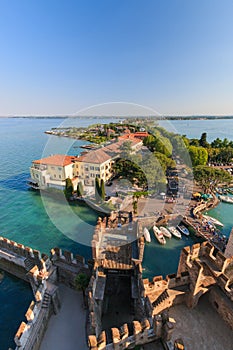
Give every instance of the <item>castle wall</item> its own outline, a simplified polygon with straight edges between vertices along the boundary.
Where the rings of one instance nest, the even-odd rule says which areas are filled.
[[[233,228],[232,228],[228,241],[228,242],[226,246],[225,252],[224,254],[226,258],[229,258],[233,256]]]
[[[56,277],[57,281],[64,284],[69,287],[74,288],[75,288],[75,279],[78,273],[85,272],[85,273],[89,272],[88,266],[86,265],[85,260],[82,256],[78,255],[74,256],[71,252],[67,251],[63,251],[59,248],[55,248],[51,250],[51,259],[53,264],[57,269],[56,273]]]
[[[88,345],[90,350],[99,350],[103,349],[110,350],[120,350],[128,348],[132,348],[138,345],[141,345],[149,343],[161,338],[165,341],[169,341],[171,338],[172,332],[174,328],[174,320],[169,318],[167,314],[159,315],[153,317],[152,320],[145,319],[141,322],[137,321],[133,321],[131,326],[133,334],[130,335],[129,329],[127,324],[123,324],[121,328],[111,328],[112,338],[112,343],[107,344],[106,339],[106,335],[104,331],[103,331],[98,338],[94,335],[90,335],[88,338]]]
[[[15,262],[7,260],[0,258],[0,269],[7,272],[20,279],[25,280],[23,281],[29,282],[28,279],[25,268],[19,265],[13,263]]]
[[[233,302],[224,294],[222,290],[221,290],[216,286],[212,288],[211,288],[209,292],[209,299],[213,307],[219,314],[223,320],[227,323],[229,327],[233,330]]]

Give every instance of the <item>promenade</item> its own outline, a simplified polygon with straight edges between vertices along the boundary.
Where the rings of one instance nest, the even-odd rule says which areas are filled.
[[[88,349],[86,343],[85,334],[86,312],[83,308],[82,304],[83,302],[82,297],[82,293],[73,290],[62,285],[60,287],[59,286],[62,304],[60,312],[56,315],[52,315],[49,322],[48,327],[43,340],[40,347],[40,350],[50,350],[54,349],[59,350],[68,350],[79,349],[86,350]]]

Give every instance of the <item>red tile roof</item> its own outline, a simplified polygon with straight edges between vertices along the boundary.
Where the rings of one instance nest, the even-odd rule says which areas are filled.
[[[100,164],[106,162],[106,161],[111,159],[111,156],[106,153],[103,149],[99,149],[97,150],[93,150],[86,154],[77,158],[78,161],[83,162],[89,163]]]
[[[139,138],[135,138],[134,135],[135,134],[124,134],[126,135],[122,135],[118,137],[119,142],[120,141],[125,140],[129,140],[133,142],[134,143],[138,143],[141,141],[137,139]]]
[[[33,161],[34,164],[41,164],[59,166],[63,167],[68,165],[72,164],[75,159],[77,159],[77,157],[72,156],[62,155],[56,154],[58,155],[53,155],[46,158],[44,158],[37,160]]]
[[[146,132],[136,132],[135,134],[134,132],[134,137],[142,137],[143,138],[148,136],[149,134]]]

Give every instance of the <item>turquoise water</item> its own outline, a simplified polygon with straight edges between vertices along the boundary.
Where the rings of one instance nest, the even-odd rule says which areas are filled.
[[[44,131],[60,124],[62,120],[36,119],[0,119],[0,152],[1,156],[0,179],[0,229],[1,235],[16,241],[48,253],[52,247],[58,246],[84,255],[88,258],[92,255],[90,247],[79,244],[66,236],[55,227],[48,216],[44,208],[42,200],[39,194],[29,190],[26,185],[26,181],[29,176],[29,167],[33,159],[40,158],[43,152],[45,146],[49,138],[44,133]],[[0,285],[0,313],[1,317],[0,338],[0,350],[7,350],[10,346],[14,347],[13,337],[22,319],[32,297],[31,291],[28,285],[21,282],[7,275]],[[96,221],[96,215],[93,211],[82,206],[73,208],[76,217],[75,225],[72,226],[73,232],[69,232],[70,237],[73,237],[76,241],[76,235],[81,233],[87,237],[87,241],[89,241]],[[61,205],[51,198],[47,198],[51,208],[55,210],[58,215],[62,209],[62,203]],[[60,139],[63,149],[69,146],[70,141],[66,139]],[[84,120],[79,123],[82,125],[87,125],[92,122]],[[74,154],[81,150],[77,148],[74,148],[69,151]],[[58,143],[59,139],[54,137],[54,142],[49,142],[53,145]],[[75,145],[80,145],[84,142],[78,141]]]
[[[66,138],[50,137],[43,132],[60,125],[62,121],[61,119],[32,119],[16,118],[0,119],[0,152],[1,156],[0,179],[0,229],[1,235],[48,253],[52,247],[58,246],[83,255],[88,259],[91,255],[91,248],[87,245],[83,245],[77,242],[90,242],[97,216],[94,212],[84,206],[72,207],[72,219],[61,214],[67,210],[65,203],[59,203],[51,197],[46,199],[46,205],[49,209],[50,215],[56,218],[55,222],[61,231],[51,221],[44,207],[43,200],[39,194],[27,189],[26,181],[29,176],[29,169],[32,160],[53,153],[63,153],[76,154],[80,152],[79,146],[84,143],[80,141],[73,141]],[[28,285],[8,275],[0,285],[0,313],[1,317],[0,338],[0,350],[7,350],[10,346],[14,347],[13,336],[23,318],[32,296],[31,291]],[[145,248],[144,271],[144,277],[152,277],[160,274],[165,275],[176,271],[181,247],[193,244],[192,239],[184,237],[181,241],[173,238],[164,246],[159,245],[152,234],[152,242]],[[221,203],[218,208],[214,209],[213,215],[226,223],[224,229],[227,233],[230,229],[231,205]],[[73,125],[84,126],[101,121],[86,119],[72,121]],[[231,129],[233,121],[223,121],[229,125],[224,127],[226,131]],[[198,128],[197,124],[189,132],[196,133]],[[198,137],[202,131],[202,125],[198,133]],[[189,137],[197,137],[195,133]],[[208,132],[207,124],[204,130]],[[223,137],[228,137],[228,131]],[[217,124],[216,134],[218,131],[218,120]],[[70,125],[70,120],[66,122]]]

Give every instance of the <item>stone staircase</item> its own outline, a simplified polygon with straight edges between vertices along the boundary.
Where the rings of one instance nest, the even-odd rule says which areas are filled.
[[[27,258],[24,260],[26,271],[29,272],[35,265],[35,263],[33,259],[31,258]]]
[[[42,265],[39,259],[36,259],[29,257],[25,259],[24,262],[26,271],[28,272],[36,265],[38,266],[39,270],[42,268]]]
[[[50,307],[49,306],[51,301],[51,296],[47,293],[49,292],[45,292],[43,299],[42,306],[42,308],[46,309]]]
[[[166,290],[152,303],[153,307],[156,307],[164,301],[169,298],[169,296],[167,290]]]

